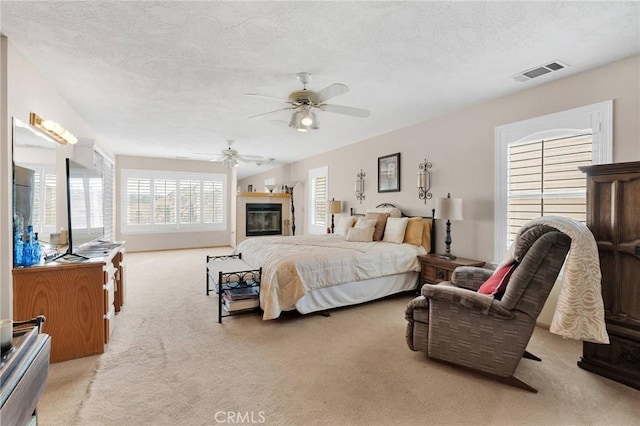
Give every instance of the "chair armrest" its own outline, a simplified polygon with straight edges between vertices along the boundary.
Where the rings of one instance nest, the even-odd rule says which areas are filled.
[[[427,309],[428,311],[429,306],[429,302],[426,298],[422,296],[418,296],[409,302],[406,308],[405,313],[405,319],[411,323],[414,321],[413,317],[413,313],[415,309]]]
[[[482,284],[492,275],[494,271],[486,268],[465,266],[460,266],[454,270],[450,281],[457,286],[463,288],[475,291],[477,291]]]
[[[441,284],[435,285],[425,284],[422,288],[422,295],[427,299],[436,301],[439,300],[462,306],[466,308],[482,312],[483,314],[508,319],[513,317],[512,313],[501,306],[499,302],[495,300],[492,296],[481,294],[467,289]]]

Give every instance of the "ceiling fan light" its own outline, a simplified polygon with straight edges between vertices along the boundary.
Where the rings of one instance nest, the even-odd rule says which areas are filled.
[[[305,126],[309,126],[313,124],[314,120],[314,115],[310,110],[308,106],[304,105],[301,108],[300,112],[301,118],[300,123]]]

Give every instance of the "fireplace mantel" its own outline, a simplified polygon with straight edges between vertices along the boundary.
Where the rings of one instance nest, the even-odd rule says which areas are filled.
[[[290,194],[284,193],[274,193],[254,192],[239,192],[237,195],[240,197],[270,197],[268,198],[275,197],[290,198]]]

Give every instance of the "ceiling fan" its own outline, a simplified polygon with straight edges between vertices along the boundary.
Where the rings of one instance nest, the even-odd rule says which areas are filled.
[[[295,91],[289,94],[287,99],[282,99],[278,97],[250,93],[245,95],[275,99],[286,102],[290,106],[248,117],[253,118],[285,110],[289,110],[293,111],[289,126],[297,130],[305,132],[309,130],[319,129],[318,120],[314,110],[319,110],[352,116],[362,118],[370,117],[370,112],[366,109],[330,104],[326,104],[325,101],[341,94],[348,93],[349,89],[346,85],[339,83],[334,83],[317,92],[306,89],[311,77],[311,73],[307,72],[301,72],[296,75],[297,79],[302,83],[304,89]]]
[[[242,155],[238,153],[238,151],[232,148],[233,140],[227,140],[228,147],[222,150],[220,154],[209,161],[222,162],[224,167],[229,169],[238,166],[240,162],[247,163],[254,163],[259,166],[263,164],[275,161],[275,158],[267,158],[256,155]],[[209,153],[195,153],[202,155],[212,155]]]

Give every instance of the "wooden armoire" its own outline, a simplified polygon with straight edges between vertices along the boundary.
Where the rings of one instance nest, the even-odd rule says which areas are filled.
[[[610,345],[583,342],[583,354],[577,366],[625,384],[640,389],[640,161],[590,166],[580,168],[587,176],[587,225],[594,235],[598,246],[602,276],[602,294],[604,302],[606,327],[610,338]]]

